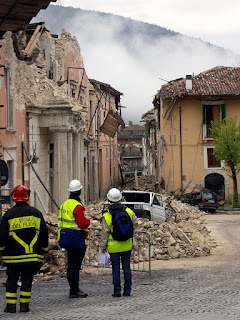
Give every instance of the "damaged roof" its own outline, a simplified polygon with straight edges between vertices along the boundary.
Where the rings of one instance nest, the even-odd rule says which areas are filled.
[[[150,121],[155,120],[154,108],[152,108],[152,109],[143,114],[141,118],[143,121]]]
[[[192,90],[186,90],[186,79],[182,78],[171,81],[161,87],[157,94],[154,98],[171,99],[189,96],[229,96],[240,96],[240,67],[233,67],[217,66],[217,67],[210,69],[192,77]]]
[[[137,139],[142,138],[142,137],[144,134],[144,126],[138,125],[130,125],[126,126],[124,127],[126,128],[119,130],[118,135],[118,139]]]
[[[90,83],[94,86],[97,86],[102,90],[113,95],[114,96],[119,96],[124,94],[120,92],[115,89],[110,85],[106,83],[101,82],[94,79],[89,79]]]
[[[9,0],[5,1],[1,1],[0,10],[0,39],[6,31],[17,31],[22,28],[30,22],[32,18],[36,16],[41,9],[46,9],[51,2],[56,2],[56,0],[34,0],[36,1],[28,0]]]

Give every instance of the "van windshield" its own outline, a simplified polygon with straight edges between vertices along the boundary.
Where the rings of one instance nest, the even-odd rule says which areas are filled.
[[[142,193],[126,192],[122,192],[123,198],[126,202],[139,202],[150,203],[150,194],[148,193]]]

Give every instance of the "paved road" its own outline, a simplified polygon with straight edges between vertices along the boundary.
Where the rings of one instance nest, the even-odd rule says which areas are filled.
[[[102,274],[82,274],[82,289],[90,294],[87,299],[69,299],[66,279],[60,279],[49,282],[37,281],[33,284],[31,308],[31,312],[27,314],[17,313],[13,315],[1,313],[5,305],[5,286],[0,286],[0,319],[55,319],[95,319],[116,320],[136,319],[189,320],[221,320],[240,319],[240,262],[235,239],[233,239],[234,249],[231,254],[231,228],[234,228],[234,235],[240,228],[240,217],[226,216],[226,222],[222,224],[222,217],[216,217],[216,225],[219,221],[221,236],[224,240],[226,235],[226,245],[228,249],[227,257],[222,264],[216,264],[210,259],[211,265],[198,266],[198,259],[194,259],[197,263],[189,268],[167,268],[153,271],[151,279],[147,274],[133,273],[133,291],[131,297],[112,298],[112,288],[111,277],[110,273]]]

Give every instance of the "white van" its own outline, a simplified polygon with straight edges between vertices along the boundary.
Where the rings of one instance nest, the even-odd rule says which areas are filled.
[[[161,223],[167,221],[167,215],[164,206],[162,195],[153,192],[143,191],[134,191],[124,190],[121,192],[123,197],[121,203],[125,205],[134,211],[137,217],[141,218],[145,218],[156,221]]]

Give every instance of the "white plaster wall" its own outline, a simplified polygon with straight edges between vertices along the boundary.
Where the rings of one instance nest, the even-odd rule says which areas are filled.
[[[47,188],[48,188],[49,184],[49,157],[48,146],[49,142],[48,135],[48,128],[39,128],[39,122],[38,116],[32,114],[29,124],[29,155],[33,156],[35,150],[37,158],[38,158],[37,163],[33,163],[34,168]],[[30,204],[36,206],[39,210],[43,212],[43,209],[37,197],[34,196],[34,191],[37,191],[45,206],[48,210],[48,199],[49,197],[47,193],[31,168],[30,169],[30,188],[32,192],[30,199]]]

